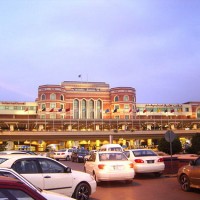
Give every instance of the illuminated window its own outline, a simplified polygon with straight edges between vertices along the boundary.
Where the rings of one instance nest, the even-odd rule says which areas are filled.
[[[50,96],[50,100],[56,100],[56,95],[55,94],[51,94]]]

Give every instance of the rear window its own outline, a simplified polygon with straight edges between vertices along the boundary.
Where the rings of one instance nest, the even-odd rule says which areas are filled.
[[[141,157],[146,156],[156,156],[158,155],[154,152],[150,150],[138,150],[136,151],[132,151],[135,157],[140,157],[143,156]]]
[[[0,158],[0,164],[6,161],[7,160],[9,159],[4,158]]]

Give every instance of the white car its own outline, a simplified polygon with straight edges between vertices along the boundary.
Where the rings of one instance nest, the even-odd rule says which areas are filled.
[[[90,174],[93,175],[97,183],[101,181],[125,181],[128,183],[132,183],[135,173],[135,172],[133,168],[133,164],[130,160],[129,162],[127,158],[122,152],[114,151],[108,151],[100,152],[100,151],[92,154],[86,162],[85,161],[84,170],[85,172]]]
[[[58,193],[63,194],[76,199],[88,199],[90,195],[96,191],[96,182],[93,177],[86,173],[78,171],[71,170],[71,168],[66,166],[63,164],[51,158],[41,156],[21,154],[17,154],[13,155],[0,155],[0,167],[11,168],[20,174],[21,174],[29,181],[34,185],[42,189],[46,190],[50,190]]]
[[[19,180],[31,188],[44,197],[48,200],[75,200],[75,199],[68,197],[64,195],[48,191],[46,191],[36,187],[27,180],[22,176],[13,170],[12,169],[4,168],[0,168],[0,176],[2,176],[11,177]]]
[[[134,168],[136,173],[154,173],[157,177],[161,176],[161,175],[164,170],[165,166],[164,161],[162,156],[158,156],[155,152],[149,149],[130,149],[132,150],[128,150],[124,151],[124,153],[128,158],[129,160],[133,162]]]
[[[54,159],[59,160],[60,159],[71,160],[71,156],[73,149],[61,149],[59,150],[54,152],[53,157]]]

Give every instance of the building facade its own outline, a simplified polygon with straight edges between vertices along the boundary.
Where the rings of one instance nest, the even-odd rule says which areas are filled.
[[[110,88],[109,84],[102,82],[87,82],[65,81],[58,85],[42,85],[38,87],[38,95],[35,102],[0,102],[0,120],[1,140],[5,141],[6,136],[13,144],[14,148],[18,148],[24,146],[24,142],[29,144],[33,150],[44,151],[48,145],[53,143],[58,144],[57,148],[61,148],[75,146],[84,146],[88,148],[95,148],[105,143],[108,143],[111,137],[101,140],[102,135],[109,133],[109,137],[112,133],[117,134],[117,138],[114,142],[133,147],[142,145],[151,146],[156,143],[156,139],[147,136],[139,140],[130,134],[137,131],[144,135],[148,132],[157,133],[158,131],[171,130],[179,130],[186,131],[193,130],[198,131],[200,128],[200,102],[188,102],[180,104],[142,104],[136,102],[136,92],[135,88],[129,87],[120,87]],[[49,141],[48,136],[40,141],[40,136],[45,133],[52,133],[54,138]],[[27,141],[28,136],[28,132],[32,132],[38,138]],[[68,136],[67,139],[63,138],[58,140],[58,133],[63,133],[63,135]],[[23,139],[14,137],[15,133],[24,135]],[[83,139],[87,132],[89,135],[87,139]],[[76,134],[76,138],[72,137],[72,132]],[[129,135],[128,139],[124,139],[125,135]],[[14,135],[8,138],[7,134]]]

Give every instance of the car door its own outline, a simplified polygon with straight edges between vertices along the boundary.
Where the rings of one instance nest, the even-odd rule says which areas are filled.
[[[199,158],[195,161],[195,165],[193,165],[191,166],[190,175],[191,183],[196,185],[200,185],[200,158]]]
[[[43,177],[44,185],[43,189],[48,190],[49,190],[63,194],[67,195],[71,195],[72,191],[73,178],[71,173],[66,172],[66,168],[64,166],[57,162],[53,160],[45,158],[39,158],[38,161],[41,168]]]
[[[18,160],[13,164],[11,168],[23,176],[28,180],[34,185],[42,189],[44,189],[44,185],[43,174],[42,174],[37,162],[37,160],[29,158],[23,158]]]
[[[85,166],[86,164],[86,172],[92,175],[93,175],[93,171],[95,167],[96,155],[96,153],[92,154],[89,158],[87,162],[86,160]]]

